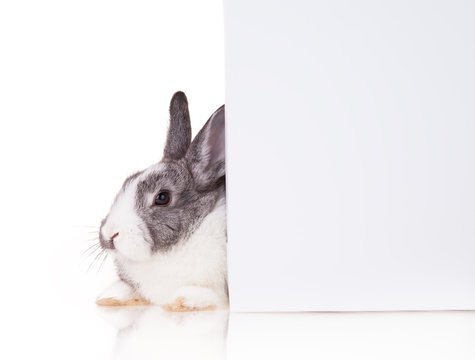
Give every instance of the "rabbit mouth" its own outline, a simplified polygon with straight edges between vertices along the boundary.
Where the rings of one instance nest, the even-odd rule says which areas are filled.
[[[114,242],[114,248],[109,250],[113,256],[118,258],[125,259],[137,262],[147,261],[153,254],[153,242],[146,236],[139,236],[135,235],[121,239],[118,239],[118,241]]]

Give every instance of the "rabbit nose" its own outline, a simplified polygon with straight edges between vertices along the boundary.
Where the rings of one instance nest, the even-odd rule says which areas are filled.
[[[99,236],[101,245],[104,249],[111,249],[111,250],[115,249],[115,246],[113,241],[119,234],[120,233],[115,233],[113,236],[108,239],[102,235],[102,231]]]

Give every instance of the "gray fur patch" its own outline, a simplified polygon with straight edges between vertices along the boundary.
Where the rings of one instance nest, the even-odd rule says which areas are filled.
[[[174,245],[187,239],[213,209],[217,201],[225,195],[225,140],[224,136],[225,126],[225,110],[224,105],[213,114],[190,145],[188,136],[191,132],[186,97],[181,93],[176,93],[172,99],[170,107],[171,123],[162,167],[158,170],[149,174],[145,179],[141,179],[137,185],[136,200],[136,212],[146,225],[153,242],[152,251],[166,252]],[[171,193],[171,202],[166,206],[155,206],[153,200],[162,190]]]
[[[160,171],[152,173],[137,184],[136,201],[136,211],[145,224],[154,244],[152,250],[165,252],[178,242],[186,240],[213,209],[220,197],[224,196],[224,190],[222,186],[206,192],[200,192],[195,187],[194,180],[185,160],[163,162],[164,166]],[[171,195],[171,202],[166,206],[157,206],[150,202],[160,191],[168,191]]]

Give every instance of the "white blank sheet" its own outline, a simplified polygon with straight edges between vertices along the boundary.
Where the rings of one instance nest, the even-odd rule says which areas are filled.
[[[227,180],[229,264],[231,308],[235,311],[313,311],[475,309],[475,3],[468,1],[385,1],[225,0],[226,56]]]

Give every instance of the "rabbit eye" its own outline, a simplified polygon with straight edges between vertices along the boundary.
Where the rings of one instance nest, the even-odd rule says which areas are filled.
[[[170,203],[171,197],[169,192],[167,192],[163,191],[165,192],[161,192],[156,196],[155,201],[155,205],[162,206],[168,205]]]

